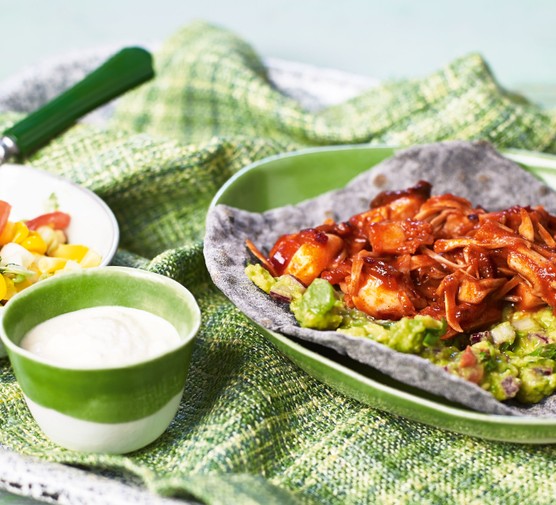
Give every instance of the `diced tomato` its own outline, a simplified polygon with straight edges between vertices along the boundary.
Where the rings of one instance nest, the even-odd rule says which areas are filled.
[[[469,346],[467,346],[465,350],[462,354],[461,356],[460,367],[472,367],[476,365],[477,363],[477,359],[476,357]]]
[[[467,346],[461,356],[459,366],[459,375],[466,380],[478,384],[481,382],[484,376],[484,367],[477,359],[470,346]]]
[[[1,234],[8,221],[11,209],[11,205],[8,203],[4,201],[0,200],[0,232]]]
[[[33,219],[26,221],[27,227],[31,230],[35,230],[42,226],[49,226],[55,229],[61,230],[65,230],[69,226],[71,218],[69,214],[59,211],[48,213],[39,216]]]

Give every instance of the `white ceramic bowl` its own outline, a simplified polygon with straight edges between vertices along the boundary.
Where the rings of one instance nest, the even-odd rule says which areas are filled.
[[[0,200],[4,200],[13,205],[9,220],[30,219],[49,211],[47,207],[51,195],[55,194],[59,204],[59,210],[68,213],[71,217],[71,222],[67,232],[70,243],[86,245],[102,257],[101,266],[107,265],[113,257],[116,251],[119,239],[119,230],[117,222],[110,208],[94,193],[62,177],[24,165],[7,164],[0,166]]]

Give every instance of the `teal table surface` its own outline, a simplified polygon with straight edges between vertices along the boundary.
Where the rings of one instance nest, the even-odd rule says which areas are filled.
[[[0,80],[50,57],[100,46],[131,42],[153,42],[165,39],[179,27],[196,19],[204,19],[231,29],[250,42],[261,55],[339,69],[384,80],[428,74],[455,58],[474,51],[480,52],[490,64],[502,85],[525,94],[533,100],[549,107],[556,107],[556,67],[553,63],[556,44],[556,3],[552,0],[505,0],[450,2],[439,0],[393,0],[386,2],[378,0],[285,0],[266,2],[255,0],[207,0],[200,2],[177,0],[160,0],[153,2],[142,0],[103,0],[77,2],[69,0],[19,0],[0,0],[2,53],[0,68]]]

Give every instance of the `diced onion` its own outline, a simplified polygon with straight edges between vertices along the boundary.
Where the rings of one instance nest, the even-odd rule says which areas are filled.
[[[10,242],[2,247],[0,251],[1,265],[5,266],[10,264],[19,265],[26,269],[33,263],[35,258],[32,253],[20,245],[12,242]]]

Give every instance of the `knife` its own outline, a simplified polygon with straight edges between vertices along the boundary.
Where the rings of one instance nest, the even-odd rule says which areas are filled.
[[[66,129],[82,116],[136,86],[148,80],[154,76],[151,53],[141,47],[129,47],[121,50],[76,84],[23,119],[3,132],[0,141],[0,165],[13,156],[26,156],[39,148]]]

